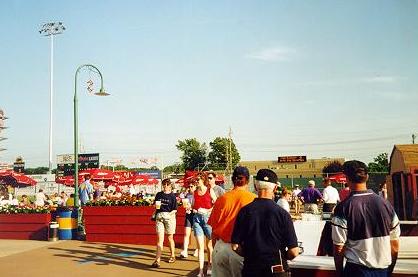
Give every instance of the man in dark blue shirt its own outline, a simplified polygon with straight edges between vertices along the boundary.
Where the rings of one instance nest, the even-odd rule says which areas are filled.
[[[259,277],[266,276],[272,276],[272,266],[281,264],[284,269],[288,269],[286,260],[295,258],[299,252],[294,226],[289,213],[280,207],[272,200],[277,184],[278,179],[276,174],[272,171],[268,169],[262,169],[257,172],[255,187],[258,193],[258,198],[246,206],[241,209],[236,220],[231,240],[233,250],[244,257],[244,264],[242,274],[243,277],[255,276]]]

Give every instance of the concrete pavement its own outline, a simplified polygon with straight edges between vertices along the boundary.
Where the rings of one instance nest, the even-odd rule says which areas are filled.
[[[156,269],[150,268],[155,256],[155,247],[150,246],[104,243],[92,243],[81,241],[67,241],[51,242],[7,240],[0,240],[0,276],[15,277],[41,277],[58,276],[62,277],[71,276],[79,276],[88,277],[98,276],[102,277],[111,276],[150,276],[154,277],[167,276],[196,276],[198,273],[198,263],[197,258],[191,256],[186,260],[177,259],[175,263],[171,264],[167,263],[168,255],[168,248],[165,249],[160,268]],[[176,255],[179,256],[180,250],[176,248]]]

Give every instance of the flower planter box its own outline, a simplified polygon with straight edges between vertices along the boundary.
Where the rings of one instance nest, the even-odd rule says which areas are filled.
[[[51,214],[47,213],[42,214],[0,214],[0,239],[11,239],[34,240],[48,240],[48,226],[51,219]]]
[[[84,206],[83,211],[84,221],[86,233],[86,240],[92,242],[126,243],[131,244],[156,245],[157,237],[156,235],[155,222],[150,219],[155,209],[153,206],[110,206],[112,207]],[[185,210],[179,207],[177,214],[177,221],[176,234],[173,236],[177,247],[183,244],[184,229]],[[165,245],[169,242],[165,239]]]

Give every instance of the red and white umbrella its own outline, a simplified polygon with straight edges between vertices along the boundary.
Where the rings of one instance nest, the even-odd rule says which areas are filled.
[[[130,184],[137,185],[144,185],[148,184],[150,179],[148,175],[135,175],[137,176],[132,176],[134,177],[130,180]]]
[[[347,181],[346,176],[342,173],[340,173],[335,175],[329,176],[329,178],[330,180],[337,183],[346,183]]]
[[[155,185],[159,183],[159,181],[157,179],[153,178],[149,178],[147,184],[150,185]]]
[[[56,177],[55,182],[61,184],[63,184],[69,186],[74,186],[74,176],[58,176],[60,177]],[[81,184],[84,180],[84,174],[78,176],[79,184]]]
[[[21,173],[17,173],[12,170],[0,170],[0,184],[6,184],[14,186],[32,186],[36,185],[37,182],[33,179],[32,178]]]
[[[92,180],[101,181],[109,180],[113,180],[115,176],[115,174],[113,171],[104,169],[87,169],[89,170],[84,170],[79,172],[79,175],[90,175]]]

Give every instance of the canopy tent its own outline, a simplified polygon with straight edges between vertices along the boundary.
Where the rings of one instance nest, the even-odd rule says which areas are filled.
[[[37,182],[33,179],[32,178],[21,173],[17,173],[12,170],[0,170],[0,184],[10,185],[14,187],[27,186],[32,186],[36,185]]]

